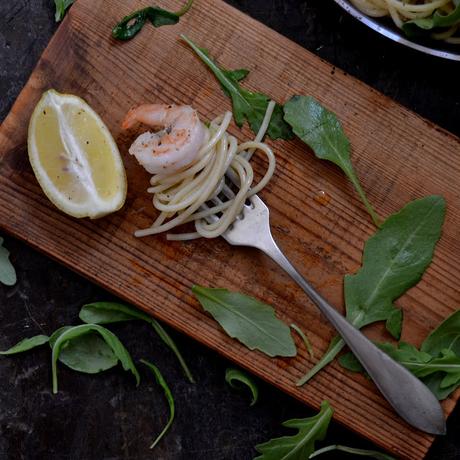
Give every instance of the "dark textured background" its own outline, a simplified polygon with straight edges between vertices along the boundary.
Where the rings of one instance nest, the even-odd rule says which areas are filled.
[[[0,459],[175,459],[246,460],[254,457],[254,444],[287,433],[279,425],[285,418],[311,416],[312,411],[261,382],[260,403],[249,409],[247,395],[233,392],[223,381],[228,362],[189,339],[174,334],[198,381],[194,386],[185,381],[173,357],[148,327],[142,324],[134,323],[112,327],[136,358],[147,357],[158,363],[176,398],[177,418],[169,434],[152,453],[148,448],[149,443],[167,420],[167,406],[160,391],[144,371],[141,387],[136,388],[131,377],[117,368],[96,376],[78,374],[60,366],[60,393],[54,397],[51,393],[50,370],[50,353],[46,347],[20,356],[0,358]],[[375,34],[343,13],[329,0],[231,0],[230,3],[401,103],[456,134],[460,135],[459,63],[438,60],[401,47]],[[79,308],[83,303],[110,298],[102,290],[12,238],[5,239],[18,273],[18,284],[11,289],[0,285],[0,350],[25,337],[40,333],[49,334],[63,324],[76,324]],[[0,119],[4,118],[56,28],[54,21],[52,0],[0,0]],[[457,435],[460,425],[460,411],[456,410],[449,420],[447,436],[437,440],[429,459],[460,459],[460,442]],[[365,447],[370,445],[336,424],[332,424],[328,437],[330,441]],[[322,458],[342,458],[331,455]]]

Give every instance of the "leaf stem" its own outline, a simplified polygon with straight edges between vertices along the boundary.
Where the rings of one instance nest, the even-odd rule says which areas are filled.
[[[377,228],[381,228],[382,220],[368,200],[366,195],[354,171],[345,171],[349,179],[352,183],[355,189],[362,201],[367,211],[368,212]]]
[[[341,351],[345,344],[343,340],[336,336],[331,342],[330,347],[317,364],[299,380],[296,384],[298,386],[302,386],[312,378],[329,363],[332,362],[339,352]]]
[[[186,4],[178,11],[173,14],[175,14],[180,17],[187,13],[191,7],[194,2],[194,0],[188,0]]]
[[[292,323],[290,326],[300,337],[304,343],[309,354],[312,359],[314,359],[314,352],[310,341],[307,336],[296,324]]]
[[[249,110],[251,107],[235,86],[235,83],[228,78],[225,74],[207,54],[199,47],[186,36],[183,34],[181,34],[181,38],[189,45],[198,56],[208,67],[214,74],[218,80],[222,85],[230,94],[232,101],[235,99]]]
[[[170,415],[167,423],[163,429],[150,446],[150,449],[153,449],[159,442],[170,428],[174,420],[175,416],[175,405],[173,396],[170,390],[159,369],[153,364],[143,359],[140,359],[140,362],[147,366],[151,370],[155,377],[156,381],[162,388],[165,394],[166,399],[167,399],[170,411]]]
[[[180,351],[170,336],[162,326],[159,322],[152,318],[149,318],[149,322],[155,331],[162,340],[170,349],[174,353],[190,383],[196,383],[194,378]]]

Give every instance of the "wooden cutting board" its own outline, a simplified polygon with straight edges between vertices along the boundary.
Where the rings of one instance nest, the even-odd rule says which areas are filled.
[[[194,338],[315,409],[327,398],[335,409],[336,420],[402,458],[419,459],[425,456],[434,438],[413,429],[397,417],[369,380],[347,372],[334,363],[301,389],[294,382],[314,363],[298,341],[299,355],[293,359],[270,359],[258,352],[252,352],[227,337],[190,295],[193,283],[241,291],[275,306],[279,317],[307,331],[318,357],[325,349],[334,332],[301,291],[277,266],[256,250],[229,247],[224,240],[199,240],[187,243],[167,242],[164,236],[134,239],[133,230],[150,225],[155,214],[147,190],[149,176],[126,154],[132,138],[121,132],[119,124],[128,107],[144,102],[184,103],[196,106],[204,120],[212,118],[231,106],[212,75],[177,37],[184,32],[229,68],[246,67],[252,71],[244,86],[269,94],[281,103],[295,93],[313,95],[340,116],[353,147],[353,160],[368,195],[382,216],[396,211],[411,199],[435,193],[444,194],[448,204],[447,220],[435,257],[423,280],[397,303],[405,310],[403,339],[417,345],[445,317],[460,306],[460,278],[457,263],[460,258],[460,173],[459,140],[356,80],[264,26],[220,1],[198,0],[190,13],[176,26],[157,29],[148,26],[133,41],[121,44],[110,39],[111,28],[122,16],[150,1],[122,0],[78,0],[60,26],[0,130],[0,227],[182,332]],[[335,166],[318,160],[300,141],[272,142],[278,161],[275,177],[261,195],[270,208],[273,233],[290,259],[328,300],[343,309],[342,276],[359,268],[364,242],[375,230],[349,182]],[[86,99],[108,124],[123,154],[129,181],[129,195],[122,211],[100,220],[74,220],[57,211],[43,195],[28,164],[26,138],[29,117],[42,92],[49,88],[76,94]],[[389,340],[381,325],[368,329],[369,336]],[[443,403],[447,415],[452,411],[460,392]],[[241,141],[251,137],[249,130],[231,129]],[[163,7],[177,8],[180,1],[163,1]],[[323,190],[332,198],[329,203],[316,197]],[[263,171],[265,161],[255,160],[255,171]]]

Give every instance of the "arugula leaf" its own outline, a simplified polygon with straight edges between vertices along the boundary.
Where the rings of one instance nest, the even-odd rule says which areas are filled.
[[[257,349],[271,357],[277,356],[288,357],[296,356],[296,348],[288,326],[276,318],[274,308],[251,297],[224,289],[207,288],[195,285],[192,289],[193,293],[204,309],[212,315],[230,337],[237,339],[251,350]]]
[[[435,246],[440,236],[445,213],[445,200],[440,196],[430,196],[410,202],[399,212],[390,216],[376,233],[365,244],[362,267],[355,275],[345,275],[344,285],[347,319],[358,329],[374,322],[388,320],[395,310],[393,302],[419,281],[432,259]],[[329,349],[321,359],[297,384],[302,385],[333,360],[344,346],[343,339],[336,337],[331,341]]]
[[[333,411],[328,401],[323,401],[319,413],[313,417],[302,419],[295,419],[286,421],[282,425],[289,428],[298,429],[298,434],[291,436],[287,436],[276,438],[262,444],[257,445],[255,448],[261,455],[253,460],[278,460],[282,459],[297,460],[305,460],[315,451],[315,442],[324,439],[330,422],[332,417]]]
[[[161,339],[171,350],[175,355],[188,379],[192,383],[196,383],[182,355],[173,340],[163,327],[156,320],[145,313],[126,305],[114,302],[95,302],[95,303],[84,305],[79,313],[79,317],[83,322],[93,324],[106,324],[134,320],[143,320],[150,324]]]
[[[452,314],[446,319],[435,329],[431,332],[421,345],[421,351],[428,353],[433,356],[436,356],[445,350],[451,350],[458,356],[460,356],[460,309]]]
[[[225,375],[225,379],[228,384],[233,388],[238,389],[239,387],[235,382],[241,383],[247,386],[250,390],[252,394],[252,400],[249,406],[253,406],[257,402],[258,398],[258,394],[259,394],[257,385],[253,379],[249,375],[242,371],[234,368],[227,368]]]
[[[331,445],[319,449],[309,456],[309,459],[312,459],[324,453],[334,451],[338,451],[352,454],[354,455],[367,457],[376,459],[377,460],[396,460],[395,458],[387,454],[380,452],[372,450],[359,449],[341,445]]]
[[[67,9],[73,4],[75,0],[54,0],[55,5],[56,9],[55,16],[55,21],[57,22],[61,21],[64,17]]]
[[[226,77],[232,80],[237,82],[241,81],[246,78],[249,73],[249,70],[244,68],[232,70],[228,70],[221,68],[222,71]],[[226,86],[221,85],[223,90],[226,91],[228,90],[224,87]],[[227,91],[227,95],[229,95],[230,97],[230,95]]]
[[[188,12],[192,5],[194,0],[188,0],[184,7],[177,12],[171,12],[158,7],[149,7],[138,10],[124,17],[112,30],[112,36],[116,39],[125,41],[131,39],[138,34],[148,20],[149,20],[154,27],[159,27],[169,25],[173,25],[179,22],[181,16]]]
[[[259,130],[265,115],[270,98],[266,95],[261,93],[256,93],[246,90],[240,86],[238,82],[243,72],[247,75],[247,71],[240,69],[237,71],[228,71],[219,67],[211,58],[208,52],[194,43],[184,35],[181,35],[182,39],[190,46],[202,61],[213,73],[223,88],[226,95],[230,97],[232,101],[234,119],[236,124],[241,127],[246,119],[247,120],[253,132],[257,133]],[[292,132],[288,124],[283,120],[283,110],[281,105],[276,104],[267,132],[272,139],[290,139],[293,137]]]
[[[395,360],[401,363],[405,363],[406,367],[410,368],[412,366],[416,367],[421,365],[425,366],[432,358],[430,354],[423,352],[419,351],[415,346],[406,342],[401,342],[396,346],[389,343],[385,343],[377,344],[380,348]]]
[[[457,387],[460,381],[460,374],[459,370],[460,364],[460,359],[456,356],[452,357],[452,355],[445,358],[450,358],[452,364],[449,365],[457,367],[457,371],[448,373],[445,377],[443,377],[440,383],[440,390],[444,390],[451,387]]]
[[[395,339],[399,340],[401,336],[402,328],[403,317],[403,313],[402,309],[395,309],[390,314],[386,321],[386,329]]]
[[[417,357],[408,358],[404,353],[400,353],[399,349],[390,344],[378,344],[383,349],[382,345],[389,347],[384,351],[393,351],[388,353],[391,357],[407,368],[418,377],[426,384],[439,400],[445,399],[460,386],[460,358],[451,352],[449,352],[436,358],[429,357],[427,361],[423,361],[423,355],[419,356],[420,361],[416,361]],[[350,352],[340,357],[339,362],[345,369],[355,372],[365,373],[363,368],[355,356]],[[394,351],[389,348],[394,347]]]
[[[75,371],[92,374],[98,373],[109,369],[117,365],[118,359],[115,355],[111,347],[98,334],[93,331],[88,332],[70,340],[63,345],[61,352],[59,356],[59,361]],[[56,341],[63,333],[72,328],[72,326],[64,326],[55,331],[51,336],[49,340],[50,349],[53,349]]]
[[[405,342],[400,342],[398,346],[388,343],[377,343],[375,344],[395,360],[403,365],[410,370],[420,369],[425,368],[432,358],[430,354],[419,351],[415,346]],[[345,368],[354,372],[364,372],[364,369],[352,352],[342,355],[339,359],[339,363]]]
[[[452,314],[446,319],[434,330],[430,334],[421,345],[421,351],[428,353],[435,357],[444,357],[444,359],[453,359],[452,355],[448,352],[454,353],[457,358],[460,357],[460,310]],[[439,372],[423,378],[424,383],[436,394],[439,399],[445,399],[455,390],[460,386],[460,373],[451,373]]]
[[[56,395],[58,391],[57,370],[57,361],[61,353],[63,348],[67,342],[81,336],[85,335],[90,331],[97,332],[111,348],[115,355],[120,361],[124,369],[131,372],[135,377],[138,386],[140,380],[140,376],[133,362],[129,353],[117,337],[109,330],[101,326],[94,324],[85,324],[68,328],[58,336],[52,348],[52,369],[53,391]]]
[[[0,355],[10,355],[24,352],[47,343],[49,341],[49,337],[45,335],[37,335],[37,336],[26,338],[22,340],[10,348],[4,351],[0,351]]]
[[[434,356],[429,353],[419,350],[411,344],[401,342],[398,346],[388,343],[377,343],[377,345],[391,357],[409,370],[426,384],[439,399],[444,399],[460,385],[460,356],[456,355],[452,350],[445,349],[441,353]],[[350,352],[340,357],[339,362],[342,366],[351,371],[365,373],[364,369],[354,355]]]
[[[355,275],[345,275],[345,295],[347,310],[347,319],[354,325],[359,328],[377,321],[386,320],[393,314],[395,309],[393,302],[419,281],[424,272],[431,262],[436,244],[440,237],[445,213],[445,201],[443,197],[434,195],[410,202],[402,210],[388,218],[377,233],[367,241],[364,250],[362,267]]]
[[[431,17],[425,18],[415,19],[405,22],[402,27],[403,30],[408,37],[412,37],[422,35],[428,31],[430,31],[435,28],[441,27],[450,27],[456,24],[460,23],[460,2],[456,0],[455,2],[456,6],[454,10],[448,14],[443,14],[437,9]]]
[[[365,371],[363,367],[359,361],[351,351],[340,356],[338,359],[339,364],[344,368],[352,372],[359,373],[364,373]]]
[[[10,252],[3,246],[3,241],[4,241],[2,237],[0,237],[0,283],[3,283],[5,285],[10,286],[14,285],[17,281],[16,271],[15,270],[9,259]]]
[[[114,354],[111,347],[98,335],[90,331],[88,333],[75,338],[66,342],[63,346],[58,360],[73,370],[86,373],[97,373],[112,368],[118,363],[118,359]],[[49,337],[45,335],[38,335],[34,337],[24,339],[10,349],[0,353],[2,355],[10,355],[27,351],[38,346],[48,343],[52,350],[57,338],[72,327],[66,326],[60,328]]]
[[[230,80],[237,83],[245,79],[250,71],[244,68],[232,70],[230,70],[220,67],[220,69],[225,76]],[[196,47],[211,60],[212,60],[209,50],[205,49],[206,48]],[[231,97],[230,93],[227,89],[225,85],[224,85],[218,80],[221,87],[224,93],[229,97]]]
[[[449,374],[440,384],[441,388],[445,388],[454,384],[460,379],[460,358],[451,351],[446,350],[441,353],[440,357],[436,357],[426,362],[418,363],[420,362],[403,362],[403,364],[415,375],[419,377],[424,377],[441,371]]]
[[[152,443],[149,449],[152,449],[156,446],[166,433],[168,431],[174,420],[175,414],[175,404],[173,396],[170,390],[159,369],[153,364],[141,358],[140,362],[147,366],[153,373],[157,383],[161,386],[165,394],[165,396],[168,402],[170,414],[169,419],[165,427]]]
[[[291,436],[287,436],[273,439],[263,444],[257,445],[256,449],[261,455],[253,459],[256,460],[299,460],[312,459],[323,454],[334,450],[361,456],[369,457],[378,460],[396,460],[391,456],[377,451],[361,449],[340,445],[331,445],[315,450],[315,442],[323,440],[325,437],[333,414],[333,410],[328,401],[322,401],[320,412],[315,416],[309,418],[290,420],[283,423],[283,426],[298,429],[298,434]]]
[[[157,7],[149,7],[136,11],[125,17],[112,29],[112,36],[116,39],[125,41],[131,39],[138,34],[148,20],[151,22],[154,27],[159,27],[165,25],[174,25],[179,21],[179,17],[174,13],[162,9]]]
[[[444,379],[444,375],[441,371],[430,375],[421,379],[424,383],[433,393],[439,400],[443,400],[447,398],[453,392],[459,387],[455,384],[445,388],[442,388],[441,385]]]
[[[313,150],[317,158],[327,160],[332,162],[342,169],[342,170],[352,183],[376,226],[380,226],[380,218],[375,211],[369,202],[363,190],[353,167],[350,157],[350,143],[344,132],[341,124],[337,117],[334,113],[329,111],[311,96],[297,96],[292,97],[284,106],[284,118],[291,127],[294,133]]]

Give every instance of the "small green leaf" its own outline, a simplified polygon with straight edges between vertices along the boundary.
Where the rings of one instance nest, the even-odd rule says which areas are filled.
[[[429,354],[418,350],[414,345],[405,342],[401,342],[396,346],[390,343],[376,343],[379,347],[381,349],[394,359],[401,363],[406,363],[408,367],[412,363],[417,364],[424,363],[428,363],[432,358]]]
[[[84,305],[80,310],[79,317],[82,321],[88,324],[107,324],[135,320],[143,320],[150,323],[151,317],[141,311],[123,304],[115,302],[95,302],[93,303]]]
[[[395,458],[387,454],[380,452],[372,450],[359,449],[341,445],[331,445],[319,449],[309,456],[309,459],[312,459],[322,454],[333,451],[338,451],[347,453],[352,454],[356,456],[362,456],[375,459],[376,460],[396,460]]]
[[[22,340],[7,350],[3,351],[0,351],[0,355],[10,355],[24,352],[47,343],[49,341],[49,337],[45,335],[37,335],[37,336],[26,338]]]
[[[124,17],[112,30],[112,36],[119,40],[129,40],[138,34],[148,20],[149,20],[154,27],[158,27],[177,24],[182,16],[191,8],[194,0],[188,0],[185,6],[177,12],[171,12],[158,7],[149,7],[138,10]]]
[[[157,383],[161,386],[163,390],[168,403],[169,407],[170,414],[169,419],[165,427],[153,442],[150,447],[151,450],[156,446],[166,433],[168,431],[174,420],[175,414],[175,404],[173,396],[170,390],[159,369],[153,364],[145,360],[141,359],[140,361],[150,369],[153,373],[155,377]]]
[[[403,317],[403,313],[402,309],[394,309],[390,314],[386,322],[386,329],[395,339],[399,340],[401,336],[402,328]]]
[[[455,372],[447,373],[440,383],[440,388],[443,389],[454,387],[456,388],[460,382],[460,372],[456,371],[458,372]],[[459,361],[460,361],[458,357],[457,356],[454,364],[457,368],[458,370],[459,365]]]
[[[242,371],[237,369],[231,368],[227,368],[225,375],[225,379],[228,384],[233,388],[237,389],[240,387],[235,383],[237,382],[247,386],[250,390],[252,394],[252,400],[249,406],[253,406],[257,402],[258,398],[258,387],[254,380],[248,375]]]
[[[437,372],[430,375],[421,379],[424,383],[433,393],[439,400],[443,400],[447,398],[450,394],[456,390],[459,385],[455,384],[449,387],[443,388],[441,386],[446,374],[441,372]]]
[[[408,368],[413,374],[419,377],[425,377],[437,372],[444,372],[451,375],[451,377],[445,381],[441,383],[441,388],[450,386],[460,378],[460,357],[456,356],[452,351],[446,350],[438,357],[431,358],[425,362],[413,361],[415,362],[401,360],[401,364]]]
[[[147,8],[140,10],[136,11],[124,17],[112,30],[112,34],[113,38],[124,41],[131,39],[138,34],[145,24],[147,20]]]
[[[67,9],[73,4],[75,0],[54,0],[55,5],[56,9],[55,16],[55,21],[57,22],[61,21],[64,17]]]
[[[243,69],[228,70],[222,69],[222,71],[225,75],[226,77],[235,81],[238,82],[246,78],[250,71],[247,69],[241,68]],[[225,90],[224,86],[221,87]]]
[[[332,418],[333,410],[327,401],[323,401],[321,405],[321,409],[318,414],[310,418],[289,420],[283,423],[283,426],[298,430],[298,434],[291,436],[286,436],[273,439],[265,443],[257,445],[255,448],[261,454],[253,460],[278,460],[282,459],[297,460],[303,460],[308,459],[315,449],[315,442],[323,440],[325,438],[329,424]]]
[[[176,25],[179,21],[179,16],[175,13],[170,12],[159,8],[149,8],[148,10],[147,17],[151,23],[154,27],[159,27],[169,25]]]
[[[52,366],[53,388],[53,393],[57,393],[58,389],[57,372],[57,361],[63,349],[68,342],[79,337],[87,335],[91,331],[97,332],[105,341],[110,347],[115,355],[120,361],[124,369],[131,372],[135,377],[138,385],[140,381],[140,376],[133,362],[129,353],[117,337],[109,330],[101,326],[94,324],[85,324],[82,325],[71,327],[65,330],[58,336],[53,345],[52,350]]]
[[[351,351],[340,356],[338,359],[339,364],[344,368],[352,372],[361,373],[365,372],[364,368],[363,367],[359,361]]]
[[[3,241],[4,241],[2,237],[0,237],[0,283],[3,283],[5,285],[10,286],[14,285],[17,281],[16,271],[15,270],[9,259],[10,252],[3,246]]]
[[[353,167],[350,157],[350,143],[344,132],[341,124],[336,115],[328,110],[312,97],[308,96],[293,96],[284,106],[284,118],[291,127],[294,133],[313,150],[317,158],[330,161],[340,167],[352,183],[376,226],[380,226],[380,218],[375,211],[369,202],[363,190]]]
[[[271,357],[278,356],[291,357],[296,355],[296,348],[288,326],[276,318],[273,308],[251,297],[224,289],[217,289],[194,286],[192,290],[204,309],[212,315],[230,337],[237,339],[251,350],[257,349]]]
[[[437,356],[444,350],[451,350],[458,356],[460,356],[460,310],[457,310],[446,319],[434,330],[428,336],[421,345],[421,350],[433,356]]]
[[[208,66],[224,89],[226,95],[232,99],[233,115],[236,123],[240,128],[247,119],[253,132],[258,133],[266,112],[270,99],[266,94],[250,92],[241,87],[238,82],[240,78],[234,78],[242,76],[241,69],[238,71],[230,71],[220,68],[211,58],[208,52],[202,48],[198,46],[185,36],[181,35],[182,39],[191,47],[204,64]],[[276,104],[267,132],[272,139],[290,139],[293,137],[292,132],[288,124],[283,120],[283,111],[282,106]]]
[[[150,324],[161,339],[171,350],[175,355],[181,366],[185,374],[191,383],[196,383],[189,368],[174,341],[162,326],[156,320],[145,313],[126,305],[114,302],[95,302],[95,303],[84,305],[81,310],[79,316],[83,322],[91,324],[107,324],[135,320],[142,320]]]

